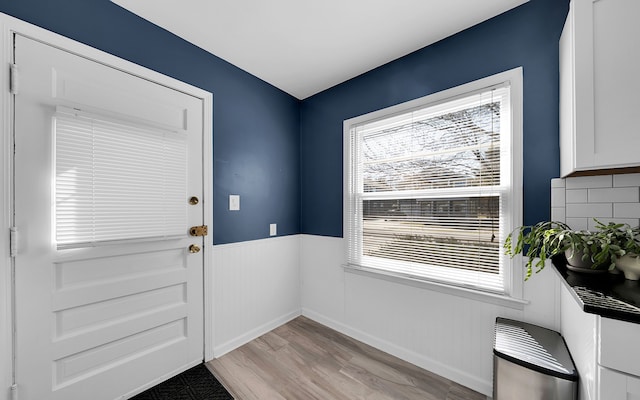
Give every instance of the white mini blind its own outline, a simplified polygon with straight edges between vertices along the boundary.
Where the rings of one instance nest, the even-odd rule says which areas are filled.
[[[347,233],[349,244],[349,263],[356,268],[373,269],[417,279],[425,279],[494,292],[505,292],[504,275],[500,242],[504,239],[504,202],[509,192],[509,140],[511,132],[509,85],[500,85],[446,101],[352,126],[350,130],[347,217]]]
[[[55,240],[58,248],[93,246],[113,241],[136,239],[165,238],[183,236],[187,229],[186,189],[187,181],[187,135],[182,132],[172,132],[141,125],[75,113],[58,112],[54,117],[54,160]]]

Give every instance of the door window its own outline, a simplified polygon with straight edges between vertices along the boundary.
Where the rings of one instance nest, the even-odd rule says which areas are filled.
[[[58,248],[82,247],[120,240],[159,238],[183,236],[187,223],[186,194],[187,136],[184,132],[173,132],[146,126],[62,110],[58,110],[53,118],[55,150],[54,161],[55,240]]]

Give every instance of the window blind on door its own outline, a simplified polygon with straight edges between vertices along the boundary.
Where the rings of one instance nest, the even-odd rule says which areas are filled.
[[[53,118],[54,134],[54,217],[55,239],[57,248],[82,247],[123,240],[178,237],[185,234],[187,227],[186,191],[187,173],[187,135],[182,132],[173,132],[128,122],[76,113],[67,113],[59,111]]]

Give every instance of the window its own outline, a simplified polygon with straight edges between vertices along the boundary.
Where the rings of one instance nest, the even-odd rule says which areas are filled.
[[[521,205],[521,139],[520,115],[521,69],[516,69],[404,104],[345,121],[345,230],[348,241],[348,262],[351,267],[382,273],[505,294],[511,292],[510,260],[502,254],[504,235],[520,223]]]

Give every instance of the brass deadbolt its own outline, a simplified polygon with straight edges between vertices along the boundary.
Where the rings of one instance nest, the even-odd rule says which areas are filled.
[[[189,252],[192,253],[198,253],[201,249],[198,245],[194,244],[191,244],[189,247]]]
[[[189,229],[189,234],[192,236],[207,236],[208,232],[208,228],[205,224],[201,226],[194,226]]]
[[[197,205],[199,202],[199,201],[198,197],[194,196],[192,196],[189,200],[189,204],[193,205]]]

